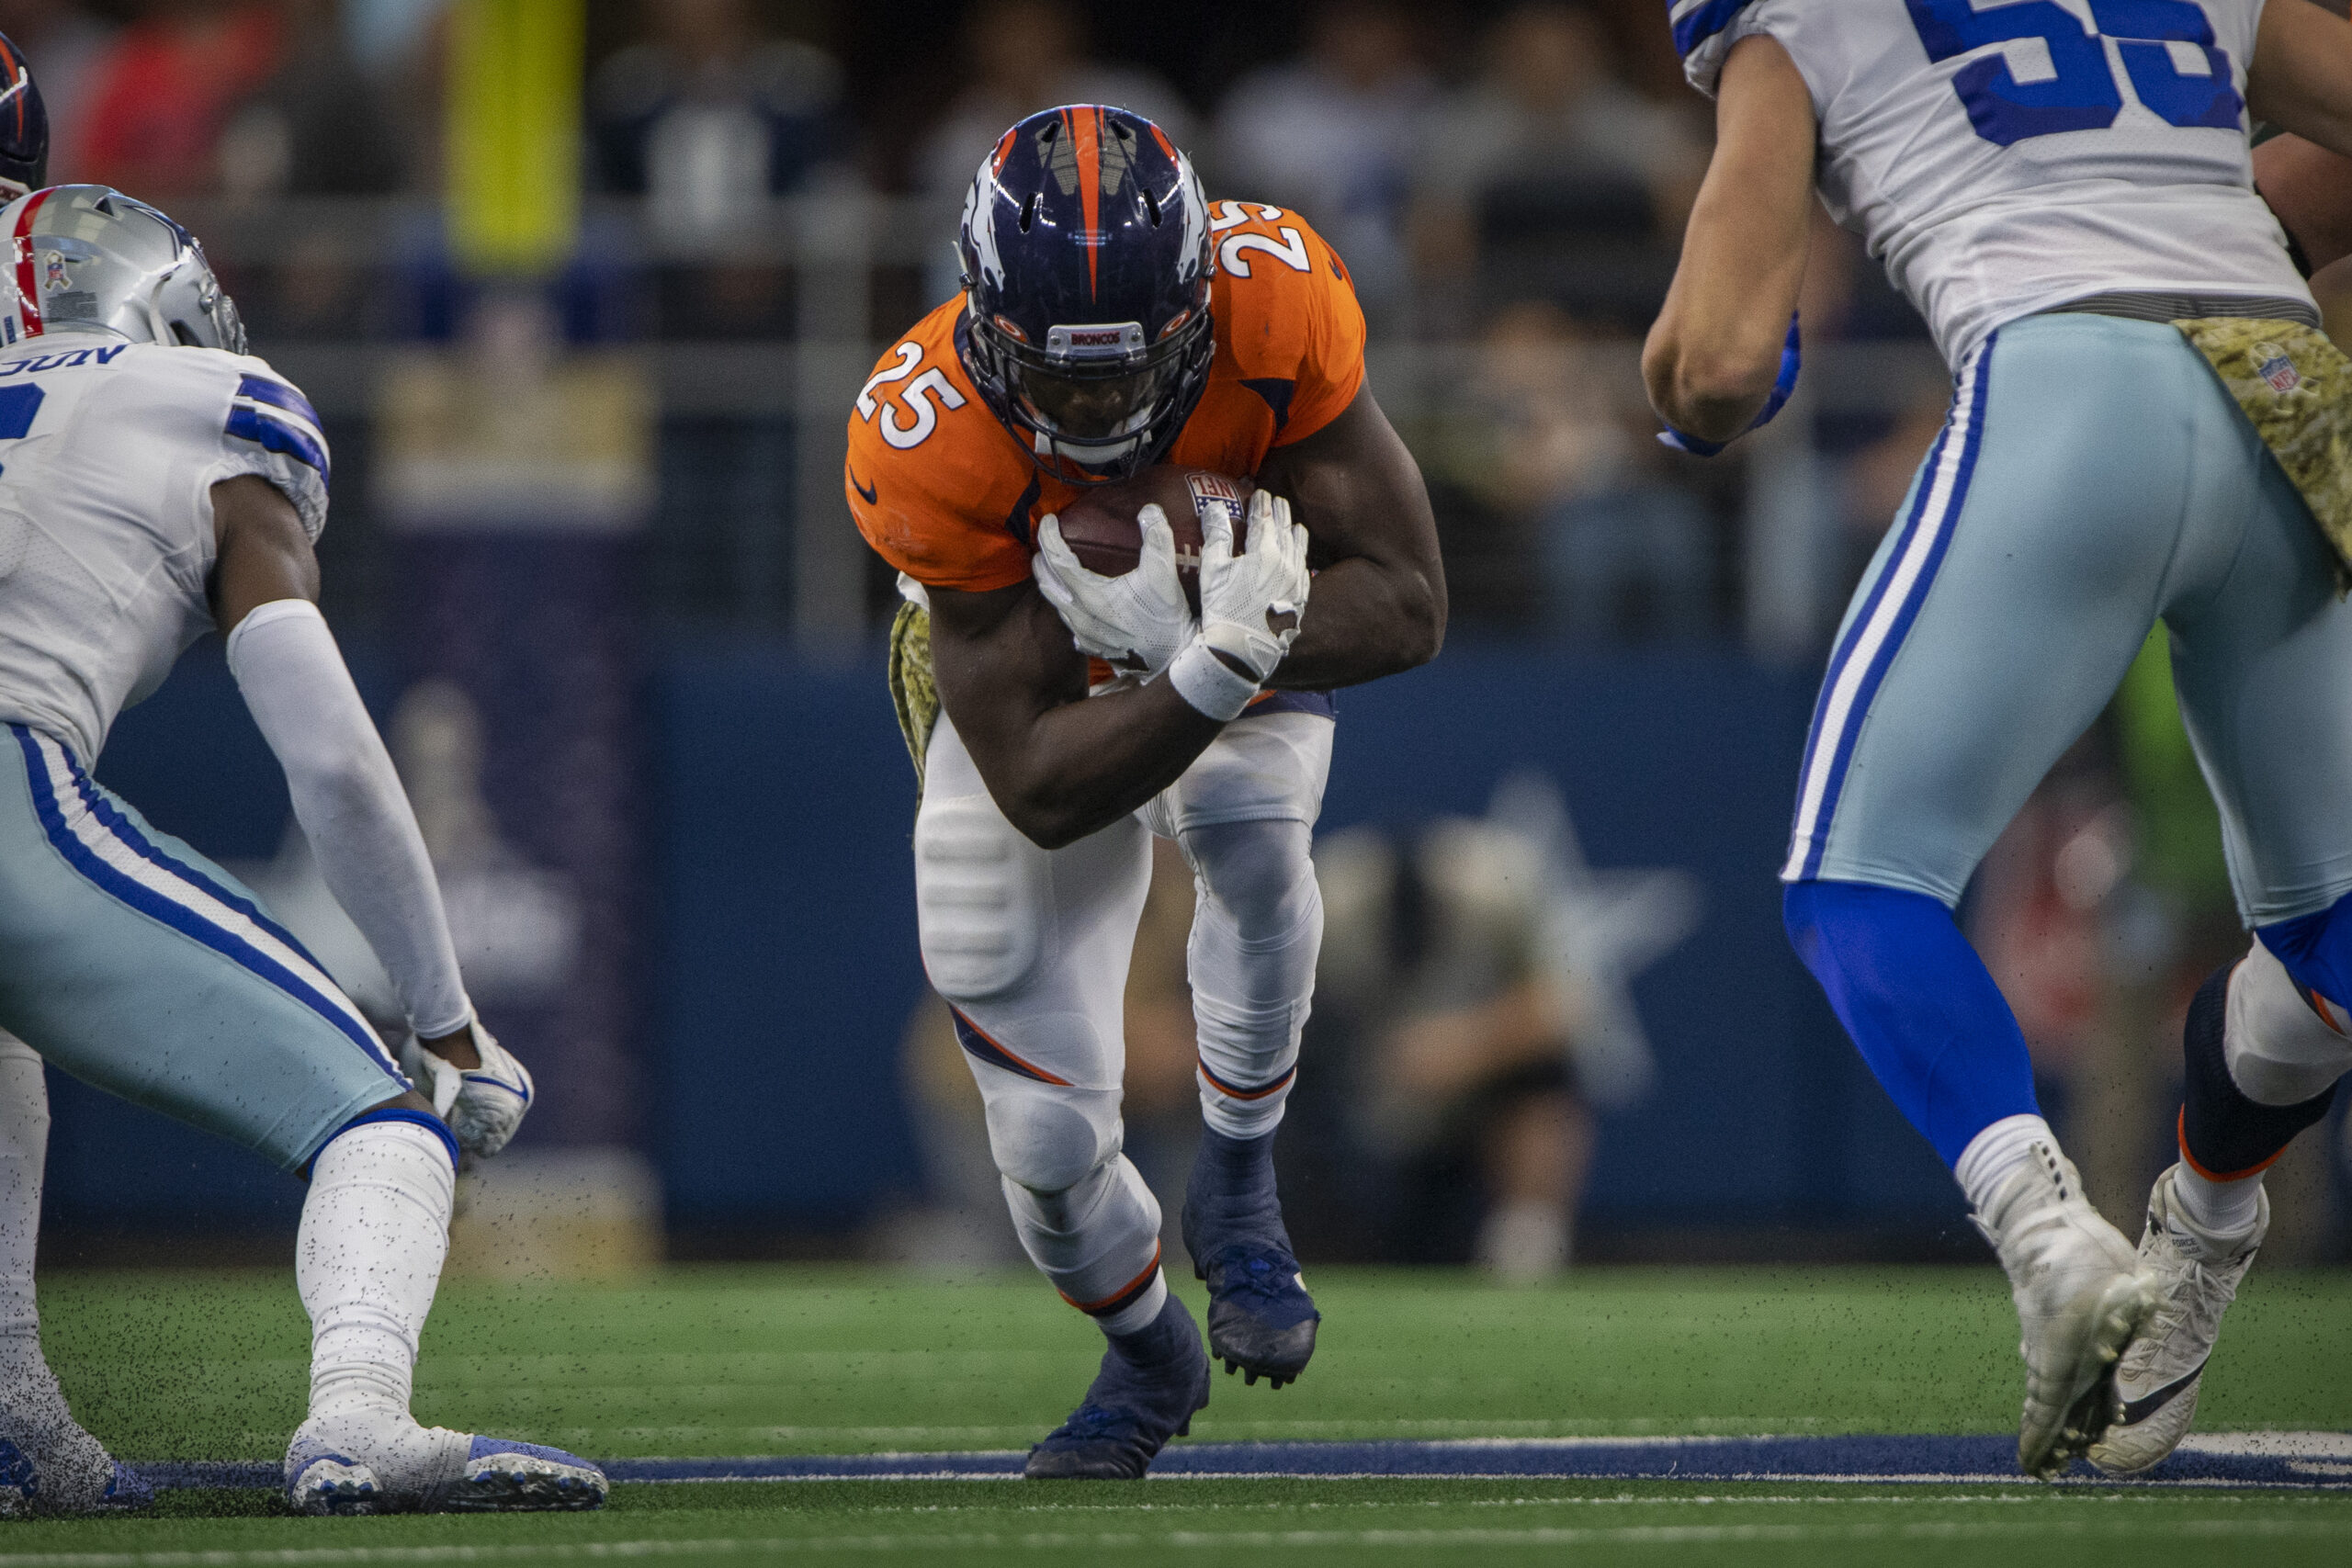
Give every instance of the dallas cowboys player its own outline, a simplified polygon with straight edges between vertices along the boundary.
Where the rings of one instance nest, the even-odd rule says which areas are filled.
[[[1951,1166],[2013,1283],[2028,1370],[2018,1460],[2046,1476],[2082,1452],[2112,1471],[2154,1464],[2187,1429],[2199,1372],[2267,1221],[2258,1172],[2300,1128],[2316,1121],[2352,1055],[2345,1005],[2352,1000],[2352,621],[2318,517],[2331,509],[2289,479],[2292,432],[2274,460],[2214,346],[2244,336],[2274,391],[2329,372],[2316,309],[2249,176],[2248,111],[2337,152],[2352,152],[2352,27],[2299,0],[1672,0],[1673,26],[1692,82],[1718,97],[1719,144],[1644,372],[1671,443],[1709,452],[1771,413],[1795,375],[1794,310],[1815,188],[1838,220],[1860,231],[1930,324],[1957,377],[1953,411],[1846,616],[1815,716],[1784,882],[1789,932],[1882,1083]],[[2138,1255],[2092,1207],[2037,1108],[2020,1031],[1949,912],[1981,856],[2057,756],[2097,716],[2158,618],[2169,627],[2179,700],[2225,822],[2233,882],[2254,943],[2200,995],[2188,1021],[2182,1160],[2157,1182]]]
[[[240,321],[191,238],[163,214],[100,186],[35,190],[0,209],[9,243],[1,287],[0,466],[0,1501],[68,1512],[139,1504],[146,1490],[74,1421],[39,1350],[31,1270],[46,1117],[41,1062],[227,1137],[310,1178],[298,1245],[297,1283],[313,1325],[311,1407],[286,1460],[288,1502],[304,1512],[594,1506],[605,1492],[595,1467],[557,1450],[419,1427],[407,1408],[419,1334],[438,1279],[459,1148],[492,1155],[512,1136],[534,1092],[529,1076],[473,1019],[421,838],[394,772],[317,610],[313,544],[327,510],[327,452],[308,401],[244,349]],[[254,721],[283,764],[295,810],[334,891],[386,965],[424,1048],[434,1100],[413,1090],[357,1010],[243,886],[88,777],[118,711],[160,684],[186,646],[217,626]]]

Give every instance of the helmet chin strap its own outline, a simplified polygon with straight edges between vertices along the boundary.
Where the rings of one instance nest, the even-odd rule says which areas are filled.
[[[1075,463],[1083,468],[1099,468],[1129,455],[1138,447],[1140,438],[1132,435],[1115,444],[1076,447],[1054,438],[1040,431],[1035,434],[1035,449],[1039,455]]]

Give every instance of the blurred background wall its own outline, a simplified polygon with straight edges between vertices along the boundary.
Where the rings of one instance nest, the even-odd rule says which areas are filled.
[[[837,481],[848,405],[877,354],[956,285],[947,244],[969,172],[1007,122],[1060,100],[1116,101],[1157,117],[1194,152],[1212,195],[1294,203],[1347,255],[1373,327],[1372,383],[1429,476],[1449,555],[1453,637],[1436,666],[1345,695],[1319,860],[1333,916],[1317,1010],[1282,1153],[1302,1253],[1329,1258],[1469,1262],[1531,1278],[1586,1257],[1964,1256],[1976,1246],[1941,1168],[1880,1097],[1780,935],[1775,876],[1812,690],[1840,607],[1940,420],[1949,382],[1917,319],[1851,239],[1822,222],[1807,282],[1805,382],[1777,424],[1713,464],[1657,448],[1635,367],[1709,145],[1706,106],[1681,85],[1658,0],[1492,4],[1192,0],[1125,7],[1005,0],[0,0],[0,24],[32,57],[58,130],[53,178],[104,180],[165,207],[201,235],[267,356],[319,405],[336,451],[324,600],[417,801],[484,1015],[538,1070],[544,1098],[508,1168],[618,1219],[622,1256],[874,1255],[934,1262],[1012,1257],[967,1085],[922,980],[910,898],[911,780],[881,682],[891,581],[850,526]],[[2167,1157],[2180,1014],[2196,982],[2240,941],[2157,647],[1988,861],[1961,913],[2025,1021],[2052,1115],[2119,1219]],[[368,964],[321,897],[275,771],[210,645],[120,726],[98,772],[166,828],[246,868],[365,999]],[[50,1245],[82,1258],[283,1249],[299,1198],[293,1183],[203,1139],[58,1081]],[[1173,874],[1154,892],[1130,999],[1130,1141],[1155,1181],[1182,1170],[1193,1119],[1181,953],[1190,889]],[[2293,1156],[2277,1252],[2343,1253],[2341,1161],[2318,1142]]]

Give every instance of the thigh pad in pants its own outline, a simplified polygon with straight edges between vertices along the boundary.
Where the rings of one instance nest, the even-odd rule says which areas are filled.
[[[1176,839],[1187,829],[1245,821],[1295,820],[1311,825],[1317,819],[1329,769],[1335,728],[1332,718],[1315,713],[1283,711],[1248,715],[1227,726],[1177,782],[1148,803],[1137,815],[1157,836]]]
[[[331,978],[238,880],[175,838],[155,831],[132,807],[93,782],[62,744],[21,725],[6,725],[0,752],[0,1022],[57,1066],[104,1089],[220,1135],[294,1168],[355,1115],[409,1089],[378,1035]]]

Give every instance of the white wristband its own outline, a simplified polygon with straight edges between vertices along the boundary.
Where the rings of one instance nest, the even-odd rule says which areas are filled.
[[[1196,637],[1169,664],[1165,675],[1184,700],[1203,715],[1224,723],[1237,718],[1259,694],[1260,684],[1229,667],[1202,637]]]

